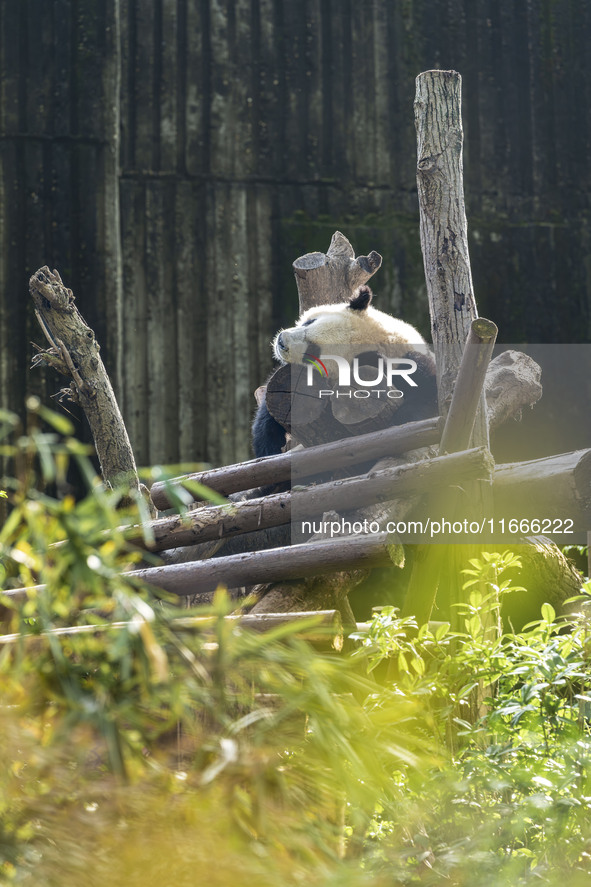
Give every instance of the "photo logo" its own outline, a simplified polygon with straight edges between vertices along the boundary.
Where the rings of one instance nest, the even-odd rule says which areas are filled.
[[[307,381],[308,386],[313,385],[313,375],[314,369],[318,370],[324,378],[330,377],[324,362],[333,361],[338,367],[338,387],[349,387],[353,384],[366,388],[374,388],[385,383],[387,388],[394,388],[395,382],[399,382],[401,377],[410,387],[418,387],[416,381],[410,377],[417,371],[417,363],[409,358],[403,358],[379,357],[377,367],[373,368],[376,377],[369,379],[361,379],[359,360],[356,356],[351,363],[345,358],[339,355],[328,354],[322,355],[322,359],[306,355],[303,360],[308,364]],[[364,372],[371,368],[364,367]]]
[[[304,363],[309,364],[307,383],[309,385],[313,384],[311,380],[314,369],[318,370],[321,376],[328,379],[328,372],[322,360],[311,355],[305,354],[303,358]]]

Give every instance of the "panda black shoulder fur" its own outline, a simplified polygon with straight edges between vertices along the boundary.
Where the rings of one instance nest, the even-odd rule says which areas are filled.
[[[291,363],[304,364],[304,357],[321,356],[328,346],[347,346],[350,359],[363,354],[365,364],[368,348],[374,348],[377,353],[386,346],[407,346],[396,350],[396,356],[411,358],[418,364],[413,377],[418,386],[405,392],[405,402],[396,413],[396,424],[432,416],[437,414],[436,370],[433,356],[419,332],[409,324],[374,308],[370,305],[373,295],[369,286],[365,285],[358,289],[348,302],[310,308],[302,314],[294,327],[279,332],[272,343],[274,355],[282,364]],[[285,431],[270,414],[264,400],[257,411],[252,428],[253,449],[256,457],[278,454],[285,443]]]

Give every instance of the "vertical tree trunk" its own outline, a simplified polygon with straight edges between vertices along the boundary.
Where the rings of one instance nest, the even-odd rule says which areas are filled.
[[[457,72],[435,70],[421,73],[416,79],[415,120],[417,136],[417,182],[420,212],[420,234],[431,319],[432,335],[437,365],[440,415],[445,417],[451,400],[452,391],[472,322],[478,317],[470,264],[463,181],[463,134],[461,110],[461,77]],[[489,446],[484,394],[473,430],[473,446]]]
[[[478,318],[470,267],[463,185],[463,133],[461,115],[461,77],[457,72],[436,70],[421,73],[416,80],[415,119],[417,138],[417,179],[420,213],[420,233],[431,318],[432,334],[437,366],[438,395],[440,415],[447,415],[465,344],[468,340],[473,322]],[[455,622],[458,618],[454,604],[462,600],[462,569],[477,552],[473,547],[453,545],[443,547],[434,545],[418,550],[404,611],[412,613],[416,601],[424,601],[417,615],[421,621],[428,620],[436,596],[439,616]],[[472,445],[489,447],[489,437],[485,395],[481,393],[472,431]],[[490,492],[482,484],[475,485],[470,495],[477,500],[479,511],[492,513]],[[448,510],[452,510],[456,497],[452,495],[448,502]],[[453,514],[437,515],[453,519]]]

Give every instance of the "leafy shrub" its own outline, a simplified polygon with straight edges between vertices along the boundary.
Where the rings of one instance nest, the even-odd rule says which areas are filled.
[[[127,569],[146,555],[130,545],[125,527],[146,519],[141,500],[122,512],[121,493],[103,489],[67,423],[37,409],[37,415],[54,424],[50,431],[32,421],[29,435],[20,435],[13,419],[5,416],[4,453],[13,459],[16,478],[2,484],[9,494],[11,512],[0,532],[0,589],[40,585],[22,605],[6,599],[5,624],[0,647],[0,883],[47,885],[179,885],[339,885],[452,884],[465,885],[586,884],[591,873],[589,690],[589,624],[585,615],[565,624],[546,604],[540,621],[517,634],[496,635],[497,594],[519,593],[504,576],[517,562],[511,554],[484,554],[470,563],[466,576],[467,603],[460,608],[465,630],[453,633],[447,624],[419,626],[388,608],[379,613],[351,656],[317,650],[297,636],[302,626],[285,625],[258,635],[225,618],[232,605],[221,590],[208,608],[181,612],[169,599],[137,584]],[[76,461],[90,491],[80,502],[47,489],[61,490],[70,460]]]
[[[424,726],[433,730],[441,750],[446,745],[452,753],[441,767],[427,772],[408,770],[399,776],[400,794],[394,806],[381,810],[372,827],[375,869],[395,871],[400,883],[508,884],[557,883],[567,876],[569,883],[586,883],[591,871],[591,794],[590,677],[589,658],[591,634],[587,616],[558,621],[550,604],[543,605],[541,621],[527,626],[522,633],[490,638],[490,609],[498,604],[490,570],[494,570],[495,591],[512,592],[502,579],[503,572],[516,564],[512,555],[485,554],[467,569],[469,602],[462,606],[465,632],[450,633],[445,625],[433,629],[423,626],[414,637],[393,612],[381,612],[364,641],[369,667],[374,669],[386,653],[396,662],[396,686],[405,696],[423,701]]]
[[[209,607],[187,612],[137,583],[126,569],[144,555],[128,544],[126,526],[140,521],[139,503],[126,511],[117,510],[124,493],[105,489],[92,474],[87,457],[62,423],[59,429],[21,436],[5,450],[18,468],[18,477],[8,483],[12,510],[0,533],[4,590],[35,585],[22,606],[5,597],[8,621],[0,641],[0,737],[6,765],[0,780],[2,875],[6,881],[67,885],[83,879],[90,884],[194,884],[197,870],[206,883],[292,883],[317,868],[319,876],[342,855],[344,817],[363,835],[378,803],[386,800],[391,769],[427,761],[426,744],[412,732],[413,703],[391,690],[382,690],[380,708],[363,704],[376,687],[355,665],[332,652],[320,653],[296,636],[302,627],[286,625],[258,635],[225,618],[232,606],[221,591]],[[69,459],[76,459],[89,484],[89,494],[79,502],[41,492],[46,484],[63,478]]]

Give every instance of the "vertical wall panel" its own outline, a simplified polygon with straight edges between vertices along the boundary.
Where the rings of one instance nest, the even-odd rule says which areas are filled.
[[[208,334],[207,321],[207,291],[205,261],[205,204],[204,185],[185,181],[176,185],[174,218],[177,319],[179,457],[186,461],[204,459],[207,451],[207,364],[205,358]]]
[[[146,204],[144,183],[125,178],[121,185],[121,219],[122,265],[124,300],[123,311],[123,336],[124,366],[122,407],[132,447],[139,465],[149,465],[149,432],[151,416],[148,393],[147,309],[147,272],[144,253],[146,236]]]
[[[169,461],[178,462],[178,432],[177,428],[178,392],[178,369],[176,317],[176,304],[174,288],[174,201],[174,195],[167,182],[152,181],[147,183],[145,211],[146,223],[145,260],[147,289],[147,362],[150,442],[149,451],[149,462],[153,464]]]
[[[159,94],[156,94],[157,80],[155,70],[157,55],[155,43],[156,9],[159,4],[156,0],[127,0],[130,4],[129,31],[129,51],[131,70],[130,87],[132,95],[129,108],[131,137],[134,149],[132,163],[136,170],[147,171],[154,170],[156,147],[159,135],[157,128]]]
[[[253,18],[253,118],[255,130],[253,134],[255,160],[257,164],[256,175],[267,179],[271,178],[276,179],[283,174],[283,128],[284,108],[282,100],[282,81],[280,56],[282,44],[274,0],[260,0],[252,4]]]
[[[54,65],[54,50],[52,36],[52,3],[45,0],[21,0],[26,10],[27,23],[26,34],[26,81],[25,104],[25,124],[27,133],[46,134],[51,131],[51,124]]]
[[[187,173],[193,176],[205,174],[209,164],[209,150],[206,136],[209,126],[210,72],[209,16],[207,6],[200,0],[186,0],[185,20],[186,24],[186,56],[185,65],[186,79],[183,85],[183,106],[186,143],[185,148],[185,165]]]
[[[177,5],[179,0],[162,0],[160,31],[160,39],[156,38],[156,52],[161,52],[160,78],[158,86],[159,100],[159,170],[176,171],[178,151],[177,145],[178,141],[179,71],[178,17]]]
[[[211,0],[210,10],[211,96],[210,119],[210,137],[211,141],[210,172],[213,177],[240,178],[252,175],[255,164],[253,149],[253,87],[252,76],[250,0]]]
[[[44,153],[44,143],[41,139],[26,140],[23,146],[24,160],[23,164],[24,180],[24,230],[25,242],[24,254],[25,268],[33,270],[44,264],[44,257],[47,253],[45,214],[46,187]],[[30,348],[26,343],[39,340],[44,345],[47,345],[32,310],[27,310],[26,315],[26,324],[24,348],[18,355],[18,362],[22,367],[26,359],[25,355],[30,355]],[[47,402],[47,396],[51,393],[45,390],[46,374],[32,372],[29,379],[28,390]],[[28,281],[21,280],[15,296],[23,307],[28,303]]]
[[[44,262],[58,268],[75,291],[80,309],[98,333],[139,462],[207,459],[219,463],[247,455],[253,391],[271,367],[269,342],[277,325],[292,322],[298,301],[290,263],[302,252],[327,248],[333,231],[340,227],[361,253],[377,248],[385,258],[374,284],[383,305],[428,329],[417,217],[413,104],[416,74],[431,67],[457,68],[464,77],[466,191],[476,292],[481,312],[501,319],[514,338],[580,340],[588,336],[591,295],[590,225],[591,73],[586,57],[591,36],[591,0],[462,0],[395,2],[387,0],[71,0],[0,0],[0,403],[21,409],[28,390],[46,397],[61,384],[52,373],[28,371],[31,338],[41,342],[26,295],[29,274]]]

